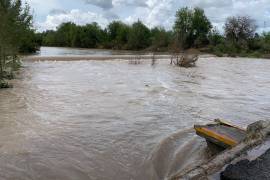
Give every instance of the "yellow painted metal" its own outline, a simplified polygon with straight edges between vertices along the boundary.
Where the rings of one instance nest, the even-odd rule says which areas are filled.
[[[216,132],[215,132],[203,127],[195,127],[195,130],[200,133],[203,134],[204,134],[217,140],[232,147],[237,145],[238,143],[237,141],[225,135],[219,134]]]

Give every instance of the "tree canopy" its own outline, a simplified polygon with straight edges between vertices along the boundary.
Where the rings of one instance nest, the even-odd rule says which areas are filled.
[[[21,0],[0,0],[0,58],[0,79],[4,79],[4,72],[7,67],[10,63],[11,60],[16,61],[16,55],[20,52],[32,52],[36,50],[36,45],[34,42],[34,31],[32,28],[32,16],[30,13],[30,9],[27,4],[23,5]]]
[[[199,8],[190,9],[186,7],[177,11],[176,16],[176,20],[174,26],[174,32],[179,45],[183,49],[188,48],[194,46],[198,47],[204,45],[206,45],[208,42],[207,36],[210,31],[212,27],[211,23],[210,22],[204,13],[204,10],[203,10]]]
[[[128,36],[130,29],[130,27],[129,26],[125,24],[120,21],[114,21],[108,25],[107,30],[108,36],[108,40],[110,43],[110,47],[113,49],[126,49],[126,45],[128,41]]]
[[[235,45],[241,46],[242,48],[247,46],[249,40],[253,38],[254,38],[257,26],[256,25],[254,20],[247,16],[238,16],[234,17],[231,17],[227,18],[224,28],[225,34],[226,39],[233,43]]]
[[[132,49],[138,50],[146,48],[150,45],[150,40],[151,34],[149,29],[140,21],[134,23],[131,28],[128,38],[128,46],[131,50]]]
[[[167,47],[169,43],[169,37],[171,36],[171,32],[167,32],[164,28],[156,28],[150,29],[140,21],[135,22],[131,25],[128,25],[120,21],[112,21],[104,30],[96,23],[89,24],[82,26],[75,25],[75,24],[70,22],[61,24],[56,31],[46,31],[41,34],[42,38],[42,45],[49,46],[65,46],[70,47],[93,48],[102,48],[121,49],[136,50],[140,50],[153,46],[158,48]]]

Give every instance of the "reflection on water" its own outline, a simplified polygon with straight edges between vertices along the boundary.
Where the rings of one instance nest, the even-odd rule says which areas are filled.
[[[222,118],[232,120],[235,124],[244,125],[262,119],[267,119],[270,115],[270,61],[252,59],[204,58],[199,61],[196,68],[184,69],[169,65],[169,60],[158,61],[156,66],[151,66],[151,62],[147,62],[137,65],[132,65],[125,61],[109,61],[103,62],[95,61],[57,62],[25,62],[19,79],[14,80],[14,89],[0,91],[0,175],[1,179],[18,179],[22,180],[35,179],[45,180],[50,179],[109,179],[162,179],[198,160],[202,161],[206,158],[205,151],[205,143],[193,133],[192,127],[194,123],[205,123],[215,118]]]

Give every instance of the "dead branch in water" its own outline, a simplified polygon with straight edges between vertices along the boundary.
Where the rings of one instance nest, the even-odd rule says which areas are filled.
[[[137,65],[142,63],[141,58],[142,60],[142,55],[140,54],[138,54],[134,56],[134,58],[129,61],[129,64]]]
[[[172,65],[173,64],[180,67],[184,67],[188,68],[189,67],[193,67],[195,66],[197,61],[198,61],[198,54],[194,54],[184,53],[186,52],[180,53],[179,51],[177,52],[173,52],[171,56],[171,60],[170,64]]]
[[[194,67],[196,64],[197,59],[198,61],[198,55],[194,55],[184,54],[183,55],[177,54],[178,55],[173,55],[171,56],[171,60],[170,64],[173,64],[180,67]]]
[[[154,66],[156,65],[156,61],[157,61],[155,52],[153,52],[152,56],[151,60],[152,58],[152,62],[151,65]]]

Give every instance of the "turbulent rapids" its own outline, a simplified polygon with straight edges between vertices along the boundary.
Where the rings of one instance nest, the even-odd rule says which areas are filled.
[[[189,167],[195,162],[204,162],[208,157],[206,145],[202,139],[196,136],[192,128],[194,124],[206,123],[215,118],[231,119],[234,124],[241,126],[249,124],[260,119],[267,119],[270,115],[270,88],[269,84],[270,74],[268,69],[270,61],[258,59],[224,58],[205,57],[199,59],[196,67],[188,69],[170,65],[170,58],[157,59],[155,66],[150,60],[143,60],[138,64],[131,64],[127,61],[118,60],[102,61],[28,61],[26,57],[17,79],[12,81],[14,88],[0,91],[0,120],[1,124],[0,139],[0,177],[4,179],[19,179],[23,180],[34,179],[82,179],[134,179],[164,179],[185,168]]]

